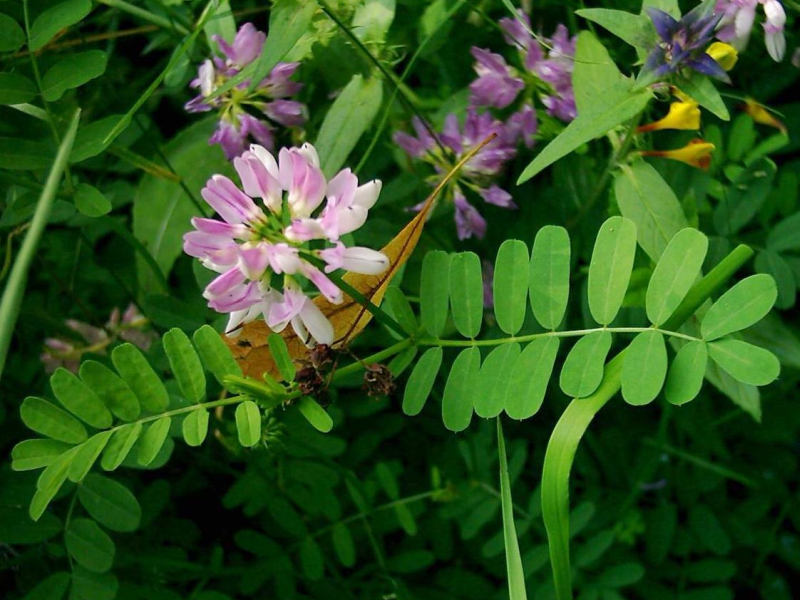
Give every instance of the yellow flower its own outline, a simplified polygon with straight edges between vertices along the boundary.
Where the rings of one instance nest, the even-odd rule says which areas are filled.
[[[697,103],[692,100],[676,102],[671,103],[667,116],[657,121],[637,127],[638,132],[646,132],[666,129],[689,130],[696,130],[700,128],[700,122],[701,114]]]
[[[694,139],[685,146],[681,148],[672,150],[650,150],[640,151],[643,156],[655,156],[679,161],[704,170],[710,166],[711,160],[711,153],[715,148],[714,144],[705,141],[701,139]]]
[[[755,122],[776,128],[785,134],[787,133],[787,128],[783,123],[772,115],[764,106],[753,99],[749,97],[745,99],[745,103],[742,107],[744,111],[752,117]]]
[[[722,42],[713,42],[705,52],[713,59],[726,71],[730,71],[735,65],[738,60],[738,51],[732,46]]]

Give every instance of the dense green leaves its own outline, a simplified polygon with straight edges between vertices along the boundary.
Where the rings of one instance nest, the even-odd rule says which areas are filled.
[[[79,371],[81,380],[101,399],[114,415],[125,421],[131,421],[137,418],[140,413],[139,401],[134,393],[122,379],[104,365],[96,361],[89,360],[82,363]]]
[[[449,309],[450,269],[451,255],[443,251],[436,250],[427,253],[423,259],[420,288],[420,316],[423,327],[433,336],[440,336],[444,330],[447,320]]]
[[[112,415],[95,392],[72,373],[63,368],[58,368],[50,378],[50,384],[54,394],[60,403],[72,413],[89,425],[98,429],[108,428],[112,422]]]
[[[529,259],[527,246],[519,240],[506,240],[500,247],[497,254],[494,273],[493,286],[494,310],[498,325],[504,332],[513,335],[517,333],[523,325],[526,308],[526,297],[528,293]]]
[[[159,412],[165,409],[170,401],[165,386],[140,351],[132,344],[126,343],[114,348],[111,355],[114,366],[123,379],[133,391],[144,409],[151,412]]]
[[[65,532],[65,541],[68,552],[76,562],[91,572],[102,573],[110,569],[114,560],[115,548],[113,541],[93,520],[82,518],[77,518],[72,520]]]
[[[633,405],[644,405],[655,399],[662,387],[667,373],[667,353],[663,335],[659,332],[651,330],[639,333],[631,343],[625,353],[621,378],[621,391],[626,402]]]
[[[721,296],[710,308],[703,318],[701,325],[701,333],[703,338],[710,341],[741,330],[747,328],[763,318],[772,307],[777,296],[775,281],[767,274],[758,274],[746,278],[736,284]]]
[[[612,217],[603,223],[597,236],[589,268],[588,283],[588,296],[589,308],[593,318],[602,325],[608,325],[614,320],[622,304],[630,279],[636,248],[636,227],[632,221],[621,217]]]
[[[433,347],[426,350],[417,362],[408,379],[404,392],[402,407],[404,413],[410,416],[417,415],[422,409],[430,393],[441,365],[443,354],[442,348]]]
[[[595,391],[601,382],[605,360],[612,344],[612,334],[607,331],[597,331],[580,338],[571,349],[564,363],[560,376],[560,386],[563,392],[569,396],[579,398],[587,396]]]
[[[35,51],[42,47],[61,30],[78,22],[90,13],[91,7],[91,0],[67,0],[48,7],[35,18],[31,26],[29,42],[30,51]]]
[[[529,286],[531,306],[537,321],[545,328],[553,330],[557,328],[563,319],[566,309],[569,295],[570,273],[570,243],[568,233],[564,228],[556,226],[544,226],[537,232],[534,242],[530,265]]]
[[[480,352],[478,348],[473,347],[462,350],[456,358],[450,372],[445,385],[442,403],[442,416],[445,427],[456,433],[467,428],[471,420],[473,411],[473,395],[479,375],[480,365]]]
[[[181,329],[173,328],[164,335],[163,340],[164,349],[170,364],[171,369],[185,398],[196,403],[204,400],[206,383],[202,364],[199,357],[187,335]]]
[[[450,293],[450,304],[454,323],[458,331],[464,336],[470,338],[476,337],[480,331],[483,318],[483,296],[482,277],[480,260],[476,253],[464,252],[453,256],[450,263],[449,289]]]
[[[698,230],[686,228],[675,234],[667,245],[652,274],[646,293],[646,307],[648,319],[656,326],[663,324],[679,305],[699,275],[708,247],[708,238]]]

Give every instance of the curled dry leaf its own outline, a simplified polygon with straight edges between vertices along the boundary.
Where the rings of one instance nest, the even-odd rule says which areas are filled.
[[[347,273],[341,278],[374,305],[379,306],[389,283],[396,272],[406,261],[416,247],[425,223],[438,195],[459,170],[473,155],[496,136],[492,135],[478,145],[459,162],[443,179],[431,193],[416,216],[380,251],[389,258],[389,266],[385,272],[379,275],[368,275]],[[262,319],[244,325],[236,337],[222,336],[246,376],[260,378],[265,372],[277,379],[282,379],[270,352],[267,339],[272,332]],[[345,293],[343,303],[333,304],[320,295],[313,301],[332,323],[335,334],[334,348],[344,348],[372,319],[372,313],[364,306]],[[288,326],[282,334],[292,358],[298,361],[307,359],[310,351]]]

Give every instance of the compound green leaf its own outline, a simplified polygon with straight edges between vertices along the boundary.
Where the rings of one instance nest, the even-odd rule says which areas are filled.
[[[54,394],[60,403],[69,411],[89,425],[98,429],[104,429],[110,427],[113,420],[111,414],[97,394],[70,371],[60,367],[51,375],[50,384]]]
[[[26,37],[24,31],[15,19],[7,15],[0,13],[0,52],[13,52],[17,50],[24,44]]]
[[[708,249],[708,238],[701,232],[695,229],[687,228],[678,232],[669,242],[655,268],[649,282],[645,300],[648,319],[656,326],[660,326],[669,318],[685,297],[692,285],[699,275]]]
[[[666,347],[663,334],[652,330],[639,333],[633,340],[625,352],[621,378],[621,389],[624,400],[632,405],[638,406],[647,404],[653,401],[660,391],[664,383],[667,371],[668,364]]]
[[[72,446],[63,442],[50,439],[30,439],[19,442],[12,449],[11,456],[12,462],[11,466],[13,471],[24,471],[33,470],[48,466],[59,456],[71,448]]]
[[[33,82],[25,76],[15,73],[0,73],[0,105],[19,104],[28,102],[36,96],[36,88]],[[0,14],[0,18],[4,16]]]
[[[594,320],[603,325],[608,325],[614,320],[622,304],[631,275],[636,249],[636,227],[632,221],[623,217],[612,217],[604,222],[597,235],[590,263],[588,277],[588,298],[589,308]]]
[[[59,31],[80,21],[91,12],[91,0],[68,0],[57,4],[46,9],[35,18],[30,30],[29,49],[35,51],[41,48],[53,38]]]
[[[42,77],[42,94],[45,99],[51,102],[59,99],[67,90],[76,88],[101,75],[106,71],[107,56],[105,52],[98,50],[90,50],[70,54],[55,63]]]
[[[234,358],[227,346],[221,338],[220,334],[209,325],[204,325],[194,332],[193,337],[194,344],[205,367],[209,370],[219,383],[223,384],[225,377],[229,375],[242,376],[241,368]]]
[[[189,413],[184,419],[182,423],[182,434],[187,445],[194,447],[199,446],[203,443],[207,435],[209,422],[209,414],[207,410],[203,409],[198,409]]]
[[[442,404],[442,415],[444,424],[447,429],[456,432],[462,431],[467,428],[471,420],[473,411],[473,397],[479,375],[480,365],[480,350],[475,346],[461,351],[454,362],[445,385]]]
[[[509,374],[509,367],[514,365],[521,352],[520,345],[516,342],[499,345],[491,351],[484,361],[479,372],[477,385],[474,395],[474,411],[481,418],[491,418],[500,414],[505,406],[508,391],[511,381]]]
[[[76,518],[71,521],[65,532],[65,544],[69,553],[76,562],[91,572],[100,573],[108,571],[114,563],[115,547],[113,540],[92,520],[84,518]]]
[[[777,297],[777,290],[776,285],[772,277],[766,274],[757,274],[748,277],[738,282],[721,296],[708,310],[701,323],[701,335],[705,340],[710,341],[747,328],[762,319],[772,308]]]
[[[506,376],[511,380],[506,390],[505,405],[505,411],[508,416],[514,419],[526,419],[536,414],[542,405],[554,365],[560,343],[559,338],[549,336],[536,339],[528,344],[514,363],[510,363],[511,369]]]
[[[253,401],[247,400],[237,406],[235,413],[235,419],[238,435],[238,439],[240,444],[245,447],[251,447],[256,445],[261,439],[261,413],[257,405]]]
[[[180,329],[174,328],[163,335],[163,345],[172,371],[185,398],[194,403],[199,403],[204,399],[206,388],[205,376],[200,359],[187,335]]]
[[[461,335],[468,338],[475,338],[480,331],[483,315],[483,288],[480,258],[474,252],[462,252],[453,256],[450,263],[450,276],[449,280],[450,302],[454,324]]]
[[[677,232],[688,226],[683,210],[677,197],[670,186],[652,166],[640,158],[624,168],[614,177],[614,193],[622,216],[631,220],[635,226],[638,243],[654,262],[658,261],[668,243]]]
[[[441,336],[446,325],[449,309],[449,285],[451,255],[443,251],[435,250],[426,253],[422,264],[420,288],[420,317],[422,325],[430,335],[437,337]]]
[[[31,501],[29,508],[29,513],[32,519],[36,521],[40,518],[67,478],[70,465],[76,449],[72,448],[55,459],[44,470],[37,479],[36,490]]]
[[[555,330],[564,318],[569,295],[570,277],[570,242],[567,230],[559,226],[545,226],[538,231],[534,241],[530,264],[529,281],[530,304],[537,321],[546,329]]]
[[[81,445],[77,447],[72,461],[71,462],[68,475],[69,479],[74,482],[79,482],[83,480],[89,472],[111,437],[112,431],[104,431],[94,435]]]
[[[780,364],[777,358],[772,352],[741,340],[731,339],[724,339],[710,343],[708,349],[711,359],[730,375],[740,382],[751,385],[760,386],[766,385],[777,379],[780,372]]]
[[[114,348],[111,354],[113,365],[124,380],[137,396],[142,407],[149,412],[157,413],[166,409],[169,403],[169,398],[163,383],[138,348],[128,342]]]
[[[424,406],[426,401],[429,396],[442,362],[443,352],[441,347],[431,347],[424,352],[414,367],[408,379],[404,392],[402,404],[402,409],[405,414],[411,416],[419,414]]]
[[[311,397],[303,396],[297,402],[299,411],[314,428],[323,433],[327,433],[331,431],[333,427],[333,421],[329,414]]]
[[[529,263],[529,256],[527,247],[522,241],[509,239],[503,242],[498,251],[496,258],[493,283],[494,310],[498,326],[502,331],[514,336],[522,327],[524,321],[526,309],[526,297],[528,293]]]
[[[136,395],[124,381],[106,366],[96,361],[88,360],[81,364],[79,372],[81,380],[98,395],[115,416],[125,421],[132,421],[140,415],[140,406]]]
[[[563,392],[569,396],[576,398],[586,397],[597,389],[602,379],[605,360],[612,344],[612,334],[607,331],[596,331],[581,338],[577,341],[566,357],[560,376],[560,386]]]
[[[704,341],[691,341],[680,348],[670,366],[665,387],[665,398],[674,405],[682,405],[694,399],[701,390],[707,366],[708,352]]]
[[[114,600],[117,596],[119,585],[117,578],[111,573],[95,573],[87,570],[79,565],[75,565],[72,571],[72,583],[70,600]]]
[[[137,449],[137,460],[140,465],[146,466],[153,462],[158,455],[168,436],[171,423],[171,417],[165,415],[148,425],[140,437]]]
[[[110,441],[108,443],[101,459],[101,466],[104,470],[109,471],[115,470],[123,462],[141,434],[142,428],[142,423],[138,421],[133,423],[121,426],[115,430]]]
[[[110,478],[97,474],[89,474],[78,489],[78,498],[90,516],[111,530],[121,532],[131,532],[137,529],[141,521],[141,507],[138,501],[131,491],[124,485]]]
[[[83,425],[70,414],[47,401],[37,397],[27,397],[23,402],[20,408],[21,419],[28,428],[46,437],[70,444],[77,444],[87,440],[87,433]]]
[[[348,527],[340,521],[332,526],[331,535],[332,544],[338,558],[343,566],[348,567],[354,566],[356,561],[356,553],[352,535]]]

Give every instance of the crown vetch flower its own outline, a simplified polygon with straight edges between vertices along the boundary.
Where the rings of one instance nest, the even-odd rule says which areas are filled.
[[[687,145],[681,148],[672,150],[644,150],[639,152],[645,156],[655,156],[679,161],[704,170],[708,169],[711,163],[711,153],[715,148],[714,144],[701,139],[695,139],[690,141]]]
[[[301,147],[281,148],[277,160],[265,147],[253,145],[233,162],[242,185],[241,189],[224,175],[213,175],[201,192],[202,197],[222,219],[192,218],[193,230],[184,235],[184,252],[202,261],[204,266],[220,274],[203,291],[210,308],[230,315],[226,331],[231,332],[241,324],[262,316],[270,328],[281,332],[289,323],[302,340],[329,344],[333,343],[333,327],[300,285],[304,280],[332,303],[342,303],[342,290],[325,274],[343,268],[356,273],[379,274],[389,266],[388,258],[380,252],[364,247],[346,247],[339,238],[364,224],[368,211],[375,203],[381,188],[380,181],[374,180],[360,186],[356,177],[346,168],[328,182],[321,171],[316,150],[309,143]],[[319,240],[312,250],[307,243],[312,240]]]
[[[272,70],[251,92],[247,92],[251,82],[247,80],[216,97],[210,98],[218,88],[260,56],[267,36],[258,30],[249,22],[240,27],[231,45],[217,35],[212,38],[224,56],[214,56],[200,64],[198,75],[189,86],[198,89],[200,94],[185,104],[185,109],[190,112],[205,112],[215,110],[220,111],[220,120],[217,128],[209,140],[210,144],[220,144],[227,158],[232,159],[246,150],[250,139],[271,150],[274,146],[275,123],[285,127],[301,126],[305,123],[307,110],[304,104],[289,98],[300,91],[303,84],[290,80],[300,63],[278,63]]]
[[[474,68],[479,77],[470,84],[471,102],[477,106],[483,106],[499,108],[504,108],[510,105],[524,87],[523,80],[513,76],[510,69],[502,56],[477,47],[472,47],[471,52],[476,61]]]
[[[716,14],[721,16],[721,27],[717,33],[717,37],[722,41],[731,43],[739,52],[746,48],[754,23],[758,4],[762,6],[766,18],[763,24],[765,35],[765,45],[772,59],[779,62],[784,57],[786,46],[784,34],[786,15],[784,8],[779,0],[717,0],[714,10]]]
[[[715,30],[722,16],[708,11],[702,3],[678,20],[662,10],[651,7],[647,11],[657,32],[660,41],[650,53],[647,58],[640,77],[647,81],[653,81],[677,72],[681,69],[688,68],[726,82],[730,81],[726,71],[705,51],[713,39]]]

